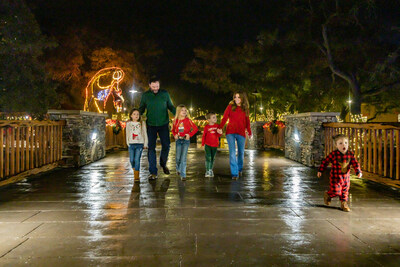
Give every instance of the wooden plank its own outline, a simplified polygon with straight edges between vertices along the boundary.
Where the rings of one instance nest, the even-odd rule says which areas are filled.
[[[6,128],[6,136],[5,153],[5,175],[6,177],[9,176],[10,170],[10,133],[9,129],[11,128]]]
[[[371,137],[371,133],[372,129],[368,130],[368,138],[367,136],[368,144],[368,171],[371,172],[372,170],[372,146]]]
[[[54,144],[56,144],[55,139],[55,128],[57,127],[53,126],[49,126],[51,127],[51,162],[54,162],[55,160],[55,149],[56,145]]]
[[[11,153],[10,156],[10,174],[11,176],[15,174],[15,129],[14,127],[9,129],[11,130],[10,137],[10,141],[11,139],[10,146]]]
[[[47,126],[43,126],[42,128],[43,130],[43,134],[42,132],[43,138],[43,147],[42,151],[43,155],[43,165],[46,165],[47,161]]]
[[[60,125],[64,126],[66,124],[65,120],[55,121],[42,121],[30,120],[25,121],[21,120],[0,120],[0,127],[28,127],[39,126],[56,125]]]
[[[384,158],[383,165],[384,163],[383,174],[385,176],[387,176],[388,171],[387,170],[387,165],[388,161],[387,156],[387,131],[385,130],[382,131],[383,135],[384,142],[383,144],[384,154]]]
[[[358,161],[360,160],[359,153],[359,131],[358,129],[354,129],[355,139],[355,157],[357,160]]]
[[[368,167],[367,162],[367,155],[368,157],[367,152],[367,130],[365,129],[363,129],[363,141],[364,145],[363,162],[363,169],[367,170]]]
[[[394,130],[389,130],[390,142],[390,172],[389,177],[392,178],[394,177]]]
[[[396,126],[383,124],[365,123],[323,123],[324,128],[325,127],[340,128],[347,127],[363,129],[400,129],[400,127]]]
[[[34,126],[35,132],[35,168],[39,167],[39,126]]]
[[[30,150],[29,146],[30,142],[29,143],[30,128],[28,127],[26,127],[25,144],[26,148],[25,153],[26,151],[25,158],[25,164],[26,170],[27,170],[31,169],[29,168],[30,152],[29,154]]]
[[[51,126],[47,126],[47,148],[46,146],[47,150],[47,163],[48,165],[51,161]]]
[[[39,166],[37,167],[43,166],[43,126],[38,126],[39,130],[39,134],[38,132],[39,138]]]
[[[21,172],[24,171],[25,171],[25,149],[26,151],[25,143],[26,127],[21,127],[21,158]]]
[[[30,169],[33,169],[34,167],[34,145],[33,147],[34,141],[33,143],[34,139],[34,134],[33,136],[34,132],[32,131],[34,131],[33,127],[30,127]]]
[[[21,157],[20,156],[20,144],[21,146],[20,137],[20,127],[19,127],[17,128],[16,129],[16,138],[15,136],[16,144],[16,173],[19,173],[20,171],[20,161]]]
[[[382,130],[378,130],[378,137],[379,135],[378,142],[378,174],[381,175],[382,175],[382,157],[383,159],[382,150],[382,132],[383,132]]]
[[[378,166],[377,157],[377,131],[379,130],[375,129],[371,131],[373,131],[373,172],[376,173],[377,173],[377,164]]]
[[[59,156],[58,160],[61,160],[62,158],[62,128],[63,130],[62,126],[58,126],[59,131],[58,132],[58,139],[59,145],[58,147],[59,153],[57,154],[59,154],[58,158]]]
[[[399,180],[400,178],[400,130],[396,130],[396,162],[396,179]]]
[[[0,177],[1,179],[5,177],[4,170],[4,137],[4,128],[0,127]]]

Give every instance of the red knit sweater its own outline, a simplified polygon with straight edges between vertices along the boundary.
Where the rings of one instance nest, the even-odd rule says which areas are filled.
[[[251,129],[250,126],[250,119],[242,109],[239,105],[234,112],[232,109],[232,105],[228,105],[224,113],[223,118],[220,124],[220,129],[221,127],[222,129],[229,118],[229,122],[226,131],[226,135],[229,134],[238,134],[243,136],[246,137],[245,131],[247,128],[248,135],[252,135]]]
[[[173,124],[172,132],[174,136],[177,134],[182,137],[184,137],[187,133],[191,137],[198,131],[198,127],[188,118],[186,118],[182,120],[176,119]]]
[[[218,147],[219,145],[219,137],[222,135],[217,133],[217,128],[218,130],[219,126],[218,124],[211,125],[207,124],[204,128],[204,130],[202,138],[202,146],[206,145],[205,144],[212,147]]]

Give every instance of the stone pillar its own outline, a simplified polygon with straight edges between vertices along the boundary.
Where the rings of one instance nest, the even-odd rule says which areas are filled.
[[[259,150],[264,148],[264,134],[263,125],[267,122],[254,122],[252,123],[251,124],[251,129],[253,136],[254,137],[250,140],[248,140],[248,148],[250,149],[254,149]]]
[[[65,163],[65,167],[79,167],[98,160],[104,157],[106,152],[105,138],[105,118],[109,115],[93,112],[89,112],[78,110],[49,110],[48,112],[51,120],[65,120],[67,125],[63,128],[62,141],[62,158]]]
[[[325,142],[324,131],[322,124],[326,122],[337,122],[337,116],[340,114],[335,112],[323,113],[311,112],[309,113],[304,113],[286,116],[285,143],[285,157],[301,163],[310,167],[315,167],[319,166],[324,156]]]

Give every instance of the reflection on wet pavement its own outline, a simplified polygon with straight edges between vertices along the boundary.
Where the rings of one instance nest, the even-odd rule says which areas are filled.
[[[188,154],[187,181],[180,181],[174,171],[174,150],[171,150],[169,164],[171,175],[159,174],[159,180],[148,182],[147,157],[142,157],[141,183],[134,183],[126,151],[110,154],[104,159],[79,169],[56,170],[19,183],[0,189],[0,266],[8,266],[195,266],[282,266],[301,265],[324,266],[397,266],[400,262],[400,199],[398,193],[373,186],[363,180],[354,179],[350,189],[351,213],[345,213],[339,210],[339,201],[334,199],[330,208],[323,205],[323,192],[328,186],[328,175],[318,180],[315,170],[286,159],[280,151],[246,151],[244,176],[235,182],[230,179],[228,156],[228,150],[218,151],[213,178],[204,178],[204,151],[191,146]]]

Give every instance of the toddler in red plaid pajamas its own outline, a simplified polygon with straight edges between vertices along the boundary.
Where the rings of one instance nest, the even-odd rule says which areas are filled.
[[[350,170],[351,164],[355,170],[357,176],[361,179],[362,175],[359,163],[357,161],[352,151],[348,151],[348,137],[342,134],[340,134],[333,137],[335,144],[337,149],[331,152],[323,161],[319,168],[317,176],[320,177],[330,162],[332,164],[330,176],[330,188],[328,192],[324,192],[324,201],[325,205],[330,205],[331,201],[331,198],[338,196],[341,202],[341,209],[347,212],[351,211],[348,205],[348,196],[350,185]]]

